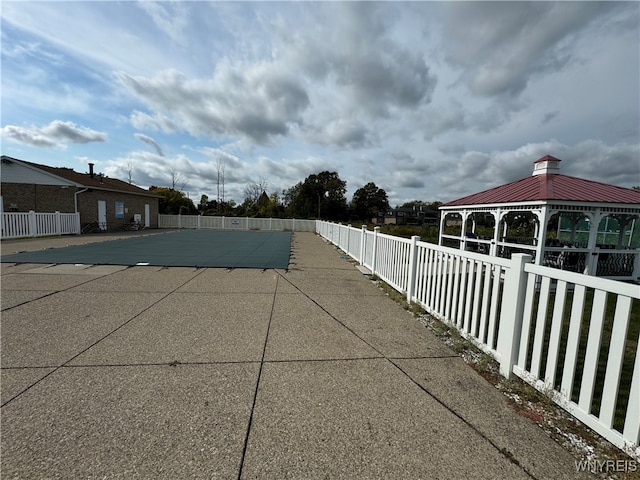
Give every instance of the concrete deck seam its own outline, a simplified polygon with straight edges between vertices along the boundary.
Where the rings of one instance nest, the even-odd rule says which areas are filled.
[[[443,359],[460,358],[460,356],[456,354],[448,355],[425,356],[412,356],[404,357],[388,356],[387,359],[392,360],[434,360]]]
[[[37,298],[26,301],[16,305],[1,309],[0,312],[7,311],[20,306],[28,304],[59,293],[64,292],[76,287],[84,285],[97,280],[114,274],[119,272],[112,272],[107,274],[98,276],[91,278],[85,282],[79,283],[64,289],[59,290],[52,292],[46,294]],[[17,291],[38,291],[36,290],[14,290]],[[55,264],[51,266],[59,265]]]
[[[259,369],[255,388],[250,412],[243,446],[237,478],[239,480],[241,479],[247,451],[253,420],[262,373],[265,362],[266,349],[269,337],[270,329],[274,313],[279,279],[281,275],[279,273],[276,277],[276,285],[273,293],[272,304],[267,327]]]
[[[124,363],[118,364],[114,363],[110,364],[82,364],[64,365],[59,368],[71,369],[74,368],[107,368],[130,367],[147,367],[168,366],[172,367],[181,366],[196,366],[219,365],[242,365],[257,364],[260,362],[256,360],[248,360],[246,361],[206,361],[196,362],[182,361],[162,362],[140,363]],[[43,367],[33,367],[36,368],[45,368]]]
[[[23,366],[5,367],[1,367],[0,370],[4,371],[19,370],[28,370],[41,369],[45,369],[56,368],[56,365],[51,365],[47,366]]]
[[[270,364],[303,363],[312,363],[317,362],[319,363],[323,362],[327,363],[332,362],[354,362],[359,361],[382,360],[386,359],[382,356],[372,356],[368,357],[359,357],[341,358],[299,359],[273,360],[267,360],[263,363]]]
[[[75,368],[112,368],[125,367],[190,366],[217,365],[242,365],[257,364],[261,362],[257,360],[240,360],[236,361],[201,361],[197,362],[189,361],[158,362],[142,363],[77,364],[69,365],[65,364],[60,366],[54,365],[21,366],[3,367],[0,370],[10,371],[13,370],[28,370],[58,368],[72,369]],[[460,357],[456,355],[450,356],[437,356],[385,357],[381,355],[379,356],[355,357],[325,358],[305,359],[264,360],[263,364],[311,363],[350,362],[377,360],[432,360],[458,358]]]
[[[148,306],[114,329],[106,334],[96,341],[76,354],[65,362],[56,367],[52,371],[6,401],[0,405],[0,408],[2,408],[45,379],[67,365],[69,363],[92,348],[99,343],[128,324],[136,318],[174,293],[174,292],[202,274],[205,270],[203,269],[171,291],[167,293],[155,302]],[[65,289],[60,291],[61,292],[69,289]],[[119,272],[113,272],[111,275]],[[89,281],[97,280],[97,278],[91,280]],[[84,282],[83,285],[89,282]],[[103,276],[98,278],[103,278]]]
[[[520,469],[533,480],[540,480],[516,459],[512,452],[508,451],[505,447],[500,447],[468,420],[427,389],[418,383],[391,358],[385,355],[377,348],[363,338],[333,315],[306,293],[287,279],[283,277],[283,279],[300,292],[321,309],[331,318],[358,338],[372,349],[380,354],[382,358],[386,360],[405,376],[412,383],[460,420],[502,455],[510,462]],[[279,277],[283,275],[278,272]]]

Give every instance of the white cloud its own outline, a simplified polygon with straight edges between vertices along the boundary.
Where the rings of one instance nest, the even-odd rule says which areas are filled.
[[[247,137],[258,143],[265,143],[275,136],[284,135],[289,131],[290,125],[301,122],[300,114],[308,105],[308,96],[294,74],[279,69],[275,64],[265,62],[243,66],[226,61],[219,64],[212,79],[189,79],[176,70],[168,70],[152,78],[130,76],[123,72],[117,74],[120,81],[146,103],[158,115],[169,120],[172,125],[180,125],[183,130],[195,136],[239,135]],[[151,114],[143,119],[154,118]]]
[[[137,132],[134,136],[141,141],[151,146],[156,152],[159,156],[164,156],[164,154],[160,146],[150,137],[146,135],[138,133]]]
[[[47,148],[57,147],[64,148],[69,144],[82,144],[94,142],[105,142],[108,137],[106,133],[97,131],[86,127],[78,127],[72,122],[68,121],[54,120],[50,124],[43,127],[23,127],[12,125],[7,125],[1,128],[2,136],[11,140],[36,147]]]

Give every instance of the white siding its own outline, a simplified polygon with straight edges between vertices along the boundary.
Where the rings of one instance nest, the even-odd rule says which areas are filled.
[[[8,163],[3,162],[1,168],[1,178],[3,183],[35,184],[42,185],[74,185],[74,183],[69,181],[36,169],[33,169],[14,162]]]

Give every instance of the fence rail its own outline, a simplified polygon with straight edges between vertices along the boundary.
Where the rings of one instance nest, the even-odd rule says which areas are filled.
[[[532,256],[520,252],[507,259],[421,242],[418,236],[407,239],[380,234],[378,227],[372,231],[318,220],[317,232],[397,290],[405,294],[408,301],[418,303],[430,314],[457,329],[461,334],[499,362],[501,373],[507,377],[515,375],[547,394],[560,406],[615,445],[640,459],[640,329],[640,289],[635,285],[532,264]]]
[[[81,234],[79,213],[63,213],[57,212],[51,213],[31,212],[2,212],[2,221],[1,238],[4,239],[55,235],[74,234]]]
[[[171,215],[159,214],[158,228],[211,229],[240,230],[295,231],[315,232],[316,226],[316,220],[265,218],[237,217],[213,216],[187,215]]]

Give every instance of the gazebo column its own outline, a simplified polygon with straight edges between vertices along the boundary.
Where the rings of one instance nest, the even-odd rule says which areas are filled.
[[[466,224],[468,217],[471,213],[466,210],[461,211],[462,219],[460,238],[460,249],[464,251],[466,251]]]
[[[448,212],[446,211],[441,211],[439,225],[440,223],[439,232],[439,243],[438,243],[441,247],[443,244],[442,240],[442,236],[444,233],[444,227],[446,223],[446,217]]]
[[[498,242],[500,237],[500,225],[501,209],[500,208],[491,211],[494,218],[494,225],[493,238],[490,247],[490,253],[489,251],[490,256],[496,257],[498,252],[497,247]]]
[[[598,231],[600,222],[604,216],[600,208],[596,208],[592,213],[586,213],[586,215],[590,220],[589,233],[589,237],[587,245],[588,250],[585,265],[585,274],[595,276],[597,271],[597,256],[595,253]],[[573,229],[575,231],[575,225]]]

